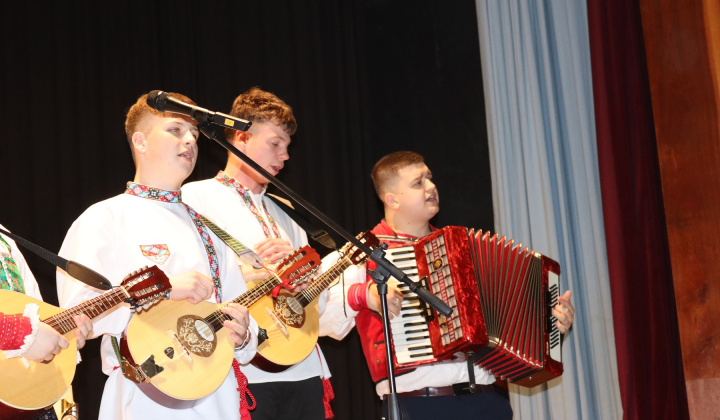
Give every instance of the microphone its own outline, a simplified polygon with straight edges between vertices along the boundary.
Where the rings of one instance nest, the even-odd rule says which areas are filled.
[[[214,112],[209,110],[186,103],[161,90],[152,90],[147,97],[147,105],[160,112],[166,112],[177,113],[188,116],[200,122],[208,122],[220,126],[241,131],[247,131],[252,123],[249,121],[218,112]]]

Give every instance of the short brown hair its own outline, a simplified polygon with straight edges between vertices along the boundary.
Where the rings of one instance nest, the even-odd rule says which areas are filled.
[[[134,149],[132,143],[132,137],[135,132],[140,131],[139,127],[148,115],[154,115],[163,118],[180,118],[197,125],[197,122],[188,116],[180,114],[167,112],[160,112],[150,107],[147,103],[147,98],[148,94],[143,94],[129,109],[126,116],[125,125],[125,132],[134,158]],[[195,102],[183,94],[168,92],[169,95],[191,105],[196,105]]]
[[[383,157],[374,165],[371,176],[376,193],[381,200],[383,200],[381,189],[392,179],[398,175],[399,170],[411,165],[424,163],[424,158],[417,153],[410,151],[397,151]]]
[[[239,118],[248,120],[252,122],[271,122],[277,124],[289,135],[294,135],[298,126],[291,107],[273,93],[265,91],[257,87],[254,87],[239,95],[234,101],[230,115]],[[232,138],[236,130],[226,129],[226,134],[227,138]]]

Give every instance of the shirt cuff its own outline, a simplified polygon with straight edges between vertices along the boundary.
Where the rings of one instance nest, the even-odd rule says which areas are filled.
[[[369,287],[372,282],[372,280],[362,283],[358,283],[351,285],[348,289],[348,304],[354,311],[358,312],[362,309],[367,309],[367,296]]]
[[[247,343],[243,347],[239,348],[235,348],[234,352],[234,356],[237,361],[242,365],[249,363],[254,357],[256,355],[258,343],[258,329],[257,324],[252,318],[248,329],[249,333]]]
[[[40,307],[34,303],[28,303],[25,307],[23,315],[26,319],[29,319],[31,329],[30,333],[24,336],[23,343],[18,349],[3,351],[5,357],[9,359],[10,358],[21,356],[28,351],[34,342],[38,331],[39,319],[38,311]]]

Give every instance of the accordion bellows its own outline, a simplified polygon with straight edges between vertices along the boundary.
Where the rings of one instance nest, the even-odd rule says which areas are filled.
[[[450,226],[437,231],[409,246],[388,249],[388,258],[406,272],[410,278],[421,283],[453,308],[453,312],[448,318],[430,311],[410,290],[403,289],[406,296],[401,315],[391,320],[395,367],[404,368],[450,359],[458,352],[474,352],[474,361],[497,377],[522,386],[534,387],[562,374],[561,341],[551,309],[558,303],[560,265],[553,260],[504,238],[462,227]],[[418,263],[416,268],[408,266],[410,261]]]

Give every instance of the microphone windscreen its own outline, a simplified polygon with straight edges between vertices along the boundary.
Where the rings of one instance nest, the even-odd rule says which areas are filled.
[[[169,95],[167,93],[160,90],[154,90],[149,92],[146,101],[149,106],[154,109],[161,112],[165,112],[165,106]]]

